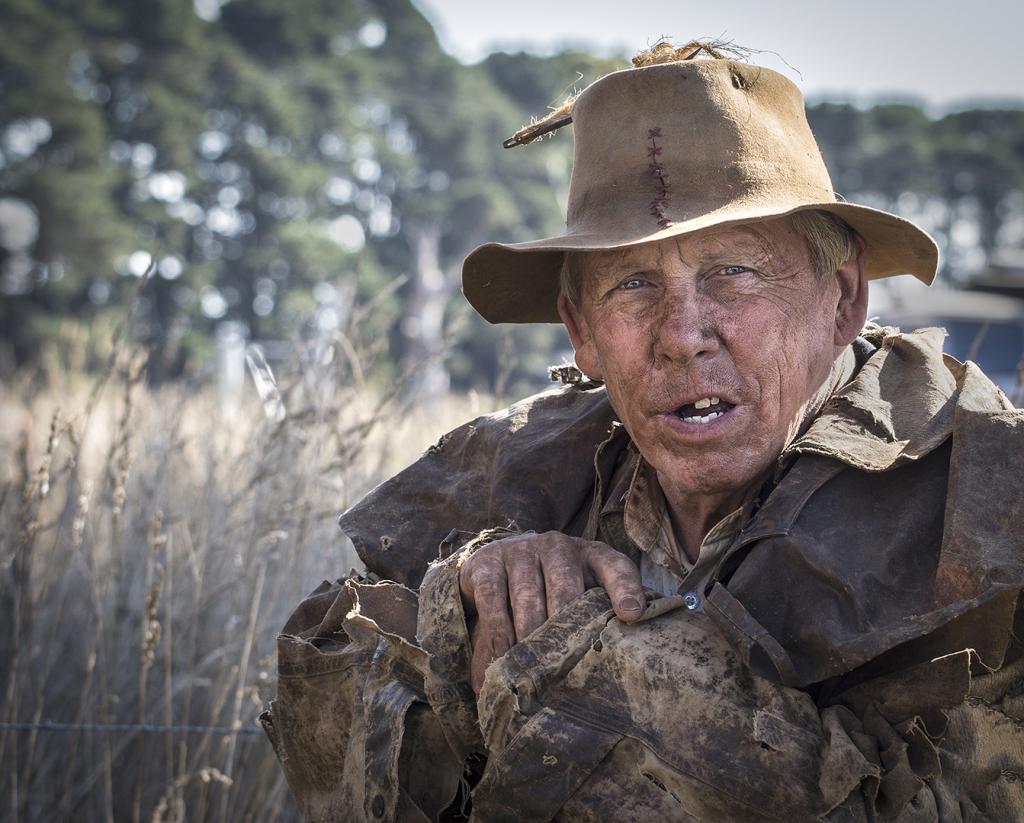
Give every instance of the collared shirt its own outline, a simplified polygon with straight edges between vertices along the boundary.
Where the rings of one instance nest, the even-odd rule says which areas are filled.
[[[690,561],[676,539],[667,503],[654,469],[643,459],[634,445],[630,443],[626,457],[615,470],[609,485],[609,493],[601,512],[601,531],[613,539],[624,536],[637,551],[643,586],[667,596],[687,592],[701,593],[705,589],[725,551],[749,517],[754,504],[748,503],[730,513],[717,522],[702,541],[696,562]]]

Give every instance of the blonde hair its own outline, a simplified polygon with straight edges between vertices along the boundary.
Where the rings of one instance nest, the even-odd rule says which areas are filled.
[[[845,221],[833,213],[815,209],[795,213],[787,217],[795,232],[806,242],[813,270],[822,278],[835,273],[844,262],[858,254],[862,245],[862,237]],[[561,291],[574,305],[578,305],[582,294],[584,252],[565,251],[560,276]]]
[[[808,248],[813,269],[821,277],[826,277],[835,273],[843,263],[860,253],[863,241],[859,234],[842,218],[830,212],[819,210],[806,210],[790,215],[789,220],[796,233],[803,238]]]

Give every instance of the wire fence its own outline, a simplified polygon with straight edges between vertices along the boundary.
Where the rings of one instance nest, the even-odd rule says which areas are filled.
[[[255,726],[240,726],[236,727],[222,726],[140,724],[104,724],[70,723],[51,721],[42,721],[38,722],[0,722],[0,730],[64,732],[91,731],[106,733],[167,733],[233,735],[263,735],[263,729]]]

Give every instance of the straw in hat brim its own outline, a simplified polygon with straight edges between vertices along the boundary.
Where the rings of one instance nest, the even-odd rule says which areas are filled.
[[[595,251],[617,249],[692,233],[715,226],[725,227],[785,216],[808,210],[822,210],[839,216],[861,235],[865,243],[864,261],[869,280],[909,274],[928,285],[933,281],[938,265],[938,247],[930,235],[911,222],[894,214],[863,205],[834,202],[768,206],[752,209],[741,204],[668,226],[643,236],[612,237],[581,233],[564,235],[515,244],[488,243],[474,250],[463,265],[463,292],[476,310],[491,323],[561,322],[557,310],[561,270],[565,251]]]

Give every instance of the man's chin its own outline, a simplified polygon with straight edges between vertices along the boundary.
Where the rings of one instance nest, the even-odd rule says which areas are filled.
[[[736,507],[765,475],[765,469],[752,461],[748,464],[742,456],[721,455],[721,459],[700,460],[696,465],[693,459],[669,458],[655,463],[648,460],[654,468],[667,497],[682,496],[694,499],[702,497],[733,500]]]
[[[763,448],[752,448],[756,443],[756,437],[743,426],[733,428],[728,420],[716,427],[716,419],[694,434],[692,425],[678,424],[674,421],[662,421],[657,435],[646,442],[644,437],[633,439],[644,460],[656,470],[663,485],[671,485],[681,493],[699,495],[716,495],[741,492],[757,482],[774,463],[782,448],[774,449],[766,443]]]

